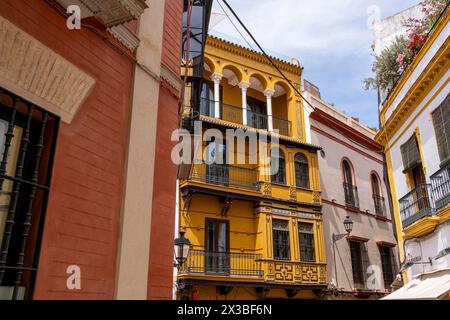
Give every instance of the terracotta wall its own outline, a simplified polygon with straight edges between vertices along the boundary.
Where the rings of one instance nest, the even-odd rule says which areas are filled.
[[[48,207],[39,267],[34,295],[34,299],[113,299],[116,267],[117,241],[123,179],[124,153],[128,122],[130,88],[133,63],[130,59],[123,55],[91,31],[84,28],[78,31],[67,30],[65,18],[44,1],[38,0],[1,0],[0,14],[20,28],[95,78],[96,82],[94,89],[79,110],[71,124],[61,123],[55,157],[54,172]],[[69,291],[66,287],[66,267],[73,264],[81,267],[82,277],[82,289],[78,291]]]
[[[179,91],[167,82],[161,81],[158,112],[154,183],[150,253],[148,299],[171,299],[173,282],[173,245],[175,221],[176,181],[177,170],[171,159],[171,149],[174,144],[171,140],[171,133],[179,126],[178,115],[178,103]],[[162,57],[162,65],[175,76],[179,77],[180,69],[181,45],[181,23],[183,1],[177,0],[166,0]]]

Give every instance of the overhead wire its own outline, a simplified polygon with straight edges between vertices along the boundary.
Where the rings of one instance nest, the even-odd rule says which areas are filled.
[[[297,88],[287,76],[283,72],[266,52],[253,35],[226,0],[218,0],[217,2],[224,12],[228,19],[247,44],[252,50],[256,51],[250,44],[240,31],[232,20],[230,16],[226,13],[223,7],[219,2],[222,1],[235,18],[257,46],[259,50],[272,65],[276,70],[288,83],[292,88],[314,112],[317,108],[312,105]],[[374,150],[350,138],[345,135],[343,135],[346,139],[362,148],[372,151]],[[334,125],[330,124],[330,125],[334,130],[339,131]],[[312,114],[305,108],[304,110],[310,115]]]

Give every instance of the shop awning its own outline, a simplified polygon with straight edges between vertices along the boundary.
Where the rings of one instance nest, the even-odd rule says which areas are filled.
[[[438,275],[429,275],[425,278],[423,277],[413,280],[395,292],[383,298],[382,300],[417,300],[421,299],[426,300],[434,300],[443,298],[448,297],[450,290],[450,274],[442,274]]]

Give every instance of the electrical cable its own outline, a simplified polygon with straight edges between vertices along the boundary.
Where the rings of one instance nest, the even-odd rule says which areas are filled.
[[[317,108],[312,105],[295,86],[280,69],[273,60],[266,52],[258,42],[236,13],[228,3],[226,0],[222,0],[229,10],[251,38],[256,45],[257,45],[261,52],[277,71],[289,84],[293,89],[303,100],[307,105],[311,107],[314,112]],[[247,40],[238,29],[220,4],[220,1],[217,1],[227,17],[238,32],[252,49],[255,51],[248,42]],[[369,148],[350,138],[345,135],[344,136],[347,140],[358,145],[358,146],[367,150],[373,151],[373,149]],[[334,125],[330,124],[333,129],[339,132],[339,131]],[[310,112],[304,108],[304,109],[310,116],[311,112]]]

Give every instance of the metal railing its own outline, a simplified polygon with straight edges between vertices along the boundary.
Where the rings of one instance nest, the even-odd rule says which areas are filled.
[[[403,227],[405,228],[424,217],[433,215],[435,211],[434,208],[434,204],[431,197],[431,184],[423,184],[418,186],[410,192],[399,201],[400,207],[400,211]]]
[[[440,209],[444,207],[450,203],[450,163],[431,176],[432,194],[433,198],[435,201],[436,209]]]
[[[352,185],[353,184],[344,183],[343,186],[344,188],[346,205],[350,207],[357,208],[359,208],[359,200],[358,191],[357,187]]]
[[[375,211],[376,215],[385,217],[386,215],[386,209],[385,198],[381,196],[374,194],[373,197],[374,201]]]
[[[204,164],[194,166],[191,178],[193,180],[221,186],[234,187],[258,191],[259,189],[259,175],[258,170],[227,165],[213,164],[210,165]]]
[[[182,274],[199,274],[210,275],[237,276],[262,277],[263,275],[261,255],[240,253],[232,253],[226,252],[220,253],[195,250],[190,250],[187,260],[183,265],[180,272]]]
[[[247,113],[247,122],[248,126],[252,127],[257,129],[268,130],[268,119],[267,115],[255,112],[248,110]]]
[[[239,124],[243,124],[243,112],[242,108],[226,104],[220,101],[220,119],[234,123]],[[215,117],[215,101],[202,98],[200,100],[200,114],[206,116],[213,118]]]
[[[276,130],[278,130],[280,135],[289,136],[290,136],[291,130],[291,122],[286,120],[277,118],[273,118],[273,128]]]
[[[220,119],[237,124],[243,124],[243,111],[242,107],[238,107],[220,102]],[[247,110],[247,125],[252,128],[264,130],[268,130],[268,115]],[[291,121],[273,117],[273,128],[279,131],[279,134],[286,136],[290,136],[292,127]],[[207,99],[201,98],[199,111],[201,115],[213,118],[215,117],[215,101]]]

